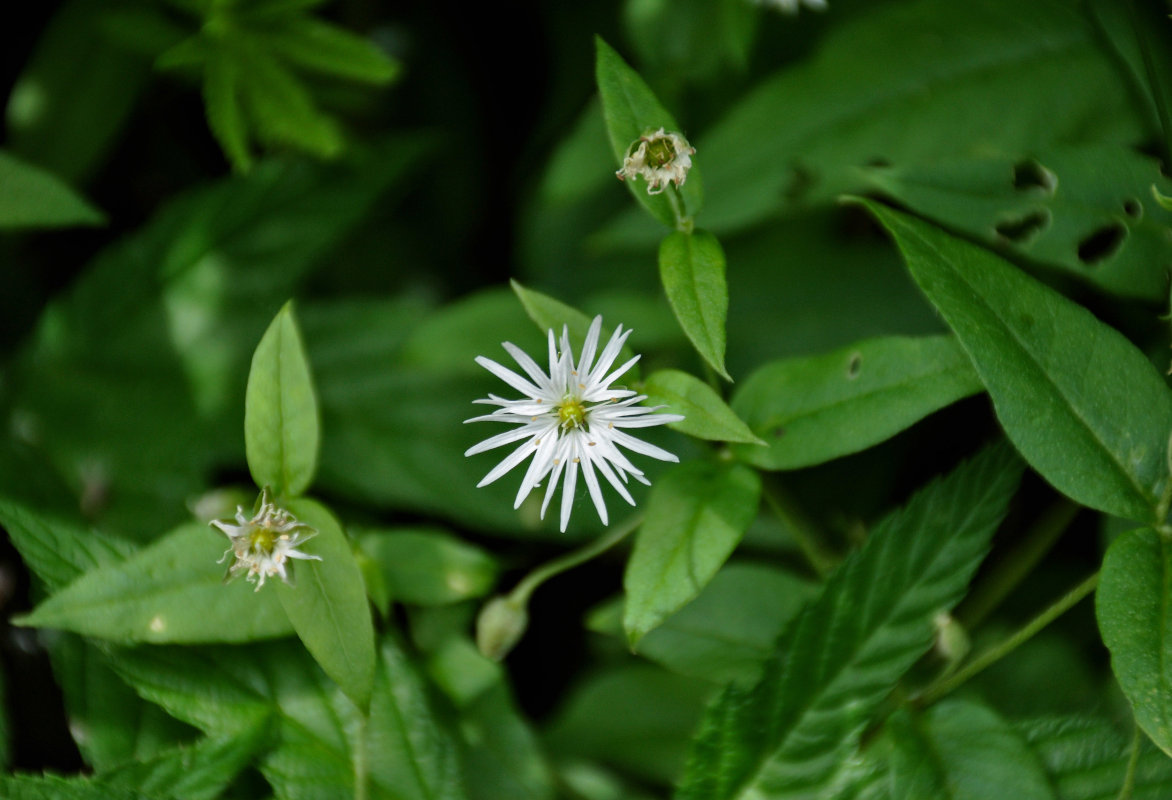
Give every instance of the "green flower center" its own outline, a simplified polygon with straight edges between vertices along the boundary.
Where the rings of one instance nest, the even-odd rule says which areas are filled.
[[[250,549],[268,554],[272,552],[275,541],[275,536],[274,532],[266,528],[258,528],[250,534]]]
[[[558,406],[557,411],[560,425],[563,430],[586,427],[586,410],[580,401],[574,398],[567,398]]]
[[[676,151],[668,138],[659,138],[648,142],[646,152],[646,162],[651,166],[657,168],[661,167],[671,162],[676,156]]]

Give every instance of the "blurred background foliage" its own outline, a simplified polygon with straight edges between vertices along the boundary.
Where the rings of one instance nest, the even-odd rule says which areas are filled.
[[[755,521],[733,564],[696,601],[630,656],[617,633],[622,558],[610,557],[563,577],[537,594],[530,633],[507,662],[521,707],[542,733],[541,753],[500,674],[475,661],[465,639],[476,599],[510,583],[519,570],[600,529],[589,513],[578,513],[564,538],[530,501],[513,513],[508,481],[476,490],[487,461],[461,456],[483,434],[459,424],[494,386],[473,356],[500,358],[499,341],[540,348],[541,337],[506,286],[509,278],[632,328],[645,373],[664,366],[705,374],[660,291],[654,251],[661,233],[617,182],[594,84],[593,35],[600,34],[639,70],[696,146],[707,198],[697,223],[719,234],[727,255],[730,294],[727,366],[738,385],[770,359],[821,353],[873,336],[945,331],[905,274],[896,251],[861,211],[837,205],[841,192],[879,194],[1000,252],[1083,302],[1162,358],[1168,341],[1156,317],[1167,299],[1167,215],[1151,201],[1150,185],[1172,193],[1157,160],[1166,156],[1166,87],[1143,62],[1123,3],[831,0],[830,12],[787,17],[741,0],[648,0],[504,4],[278,0],[70,0],[32,5],[0,29],[0,270],[0,495],[126,542],[144,543],[187,519],[223,515],[237,500],[221,488],[245,486],[242,401],[250,354],[275,311],[294,296],[322,404],[323,446],[316,490],[352,525],[414,650],[450,715],[462,721],[467,769],[502,772],[477,797],[619,797],[654,796],[678,774],[688,736],[713,685],[749,670],[797,606],[746,614],[781,593],[801,599],[808,590],[787,526],[768,514]],[[79,638],[61,637],[52,645],[56,685],[30,632],[7,627],[2,645],[9,690],[10,764],[19,768],[106,766],[192,737],[192,730],[134,696]],[[996,429],[986,397],[967,399],[868,452],[768,479],[793,496],[844,549],[877,517]],[[1008,716],[1117,707],[1089,621],[1038,638],[974,687]],[[1008,627],[1100,553],[1095,516],[1078,515],[1054,564],[1007,606]],[[24,610],[38,594],[10,547],[2,562],[7,609]],[[1051,489],[1032,479],[1013,515],[1024,526],[1057,500]],[[700,445],[660,429],[648,437],[685,457]],[[395,567],[433,558],[422,576]],[[15,189],[51,200],[41,213]],[[508,742],[495,758],[476,743]],[[464,580],[429,584],[428,570]],[[1159,2],[1135,12],[1160,20]],[[599,717],[597,707],[638,710]],[[63,701],[78,744],[67,738]]]

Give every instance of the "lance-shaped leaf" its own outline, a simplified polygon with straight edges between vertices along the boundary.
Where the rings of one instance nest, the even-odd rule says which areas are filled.
[[[373,622],[361,572],[347,538],[338,522],[326,508],[312,500],[301,498],[289,503],[289,510],[301,521],[316,529],[319,534],[305,543],[304,552],[321,557],[321,561],[307,560],[295,564],[294,584],[276,583],[277,595],[299,637],[322,668],[362,710],[369,705],[375,669],[375,648]]]
[[[725,256],[718,240],[710,233],[700,230],[690,233],[676,231],[663,240],[659,249],[659,266],[662,283],[676,317],[685,333],[705,361],[724,378],[731,381],[724,364],[726,339],[725,326],[728,304],[728,292],[725,277]]]
[[[0,198],[0,229],[13,228],[47,228],[80,225],[98,225],[104,222],[103,215],[56,177],[51,174],[0,151],[0,184],[3,188]]]
[[[1103,640],[1110,651],[1112,668],[1119,683],[1132,705],[1136,721],[1158,746],[1172,755],[1172,588],[1172,544],[1167,537],[1148,527],[1121,534],[1112,544],[1105,557],[1096,596],[1096,611]]]
[[[609,139],[618,165],[622,165],[630,147],[643,135],[663,128],[668,132],[682,133],[674,118],[659,102],[652,91],[637,73],[608,45],[600,38],[596,37],[596,77]],[[640,179],[628,182],[628,188],[634,197],[657,219],[670,227],[676,227],[678,217],[666,193],[677,191],[673,188],[666,188],[662,194],[650,195],[647,191],[647,184]],[[686,214],[693,216],[698,211],[702,197],[699,169],[693,165],[680,191]]]
[[[901,709],[889,722],[892,744],[891,775],[894,798],[931,798],[935,800],[987,800],[990,796],[1010,797],[1020,800],[1058,800],[1039,759],[1026,745],[1024,738],[991,710],[975,703],[964,701],[946,701],[932,707],[921,718]]]
[[[290,302],[277,315],[264,335],[253,356],[245,402],[245,436],[248,465],[257,486],[271,488],[277,496],[295,497],[310,487],[316,467],[319,443],[318,408],[309,366]]]
[[[710,706],[694,743],[677,797],[681,800],[720,800],[756,797],[814,797],[854,754],[854,742],[892,686],[930,646],[934,637],[933,617],[955,605],[984,554],[1020,477],[1020,462],[1008,447],[997,445],[916,494],[905,508],[887,517],[874,528],[862,548],[848,557],[828,580],[821,595],[795,618],[764,665],[762,677],[754,686],[730,685]]]
[[[631,645],[696,596],[712,578],[731,553],[756,515],[761,487],[760,478],[756,472],[742,465],[692,461],[674,468],[655,484],[648,499],[646,516],[637,536],[624,578],[626,597],[624,624]]]
[[[649,375],[641,390],[648,396],[647,405],[665,405],[670,412],[684,415],[684,420],[668,425],[686,434],[707,440],[746,443],[760,445],[764,444],[710,386],[691,375],[678,370],[662,370]]]
[[[18,624],[66,630],[121,643],[146,642],[242,642],[291,634],[292,629],[276,598],[266,591],[254,592],[252,586],[241,580],[224,585],[224,567],[220,565],[228,540],[202,523],[191,523],[180,527],[122,561],[91,570],[39,605],[32,613],[17,620]]]
[[[956,238],[923,221],[872,202],[864,202],[893,235],[916,282],[954,330],[989,393],[1003,428],[1028,462],[1057,489],[1083,505],[1142,522],[1154,521],[1160,496],[1169,478],[1166,452],[1172,427],[1172,394],[1147,358],[1118,332],[1095,318],[1091,313],[986,250]]]
[[[734,397],[732,407],[767,444],[768,448],[740,446],[733,449],[739,458],[763,469],[794,469],[817,464],[870,447],[889,438],[945,406],[980,391],[982,387],[966,355],[952,336],[920,338],[890,337],[863,341],[827,354],[774,361],[751,374]]]

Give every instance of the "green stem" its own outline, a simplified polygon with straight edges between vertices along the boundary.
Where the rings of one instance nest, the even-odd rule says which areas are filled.
[[[362,717],[358,724],[358,734],[355,739],[353,764],[355,777],[355,791],[354,796],[355,800],[367,800],[368,794],[368,784],[366,748],[367,717]]]
[[[559,557],[535,569],[522,579],[508,595],[509,602],[524,607],[533,593],[543,583],[559,574],[596,557],[621,541],[633,532],[642,523],[642,514],[636,514],[613,528],[605,535],[593,541],[581,548]]]
[[[1131,800],[1133,793],[1142,741],[1142,733],[1137,722],[1134,727],[1131,751],[1124,780],[1116,800]]]
[[[975,658],[959,671],[936,680],[922,691],[916,701],[917,705],[924,706],[932,704],[957,688],[1022,645],[1096,589],[1100,574],[1096,572],[1070,591],[1011,636]]]
[[[677,230],[690,235],[694,229],[694,222],[692,218],[686,214],[682,199],[676,186],[669,183],[665,191],[674,216]]]
[[[1064,533],[1081,508],[1063,497],[1047,509],[1016,545],[981,580],[958,610],[956,615],[957,621],[967,629],[972,630],[981,622],[1024,580]]]
[[[821,577],[825,577],[836,567],[838,559],[828,552],[822,543],[825,538],[814,524],[791,496],[776,484],[766,480],[763,484],[763,496],[770,507],[792,534],[799,548],[814,571]]]

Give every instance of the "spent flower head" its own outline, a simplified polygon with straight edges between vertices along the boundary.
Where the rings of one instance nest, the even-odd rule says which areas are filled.
[[[602,317],[595,317],[588,331],[579,359],[574,360],[567,329],[563,329],[559,353],[553,329],[548,331],[549,374],[526,353],[507,341],[502,345],[528,377],[519,374],[481,355],[475,361],[526,397],[510,400],[492,395],[475,403],[500,406],[490,414],[471,418],[465,422],[493,421],[516,425],[510,430],[491,437],[465,451],[466,457],[519,441],[520,445],[484,477],[477,486],[489,485],[532,455],[513,507],[517,509],[528,494],[548,478],[541,510],[542,519],[563,475],[560,529],[566,531],[580,470],[601,521],[609,523],[598,475],[602,476],[631,506],[635,503],[625,485],[629,476],[649,485],[643,473],[628,460],[619,447],[664,461],[678,462],[677,456],[626,433],[623,429],[650,427],[684,420],[679,414],[655,414],[661,408],[637,405],[647,397],[625,388],[612,388],[612,384],[632,367],[640,356],[636,356],[612,371],[612,367],[631,331],[618,327],[602,351],[598,353]]]
[[[677,188],[683,184],[692,165],[691,157],[696,151],[682,135],[674,132],[669,133],[662,127],[656,131],[642,136],[630,145],[622,166],[615,174],[621,180],[634,179],[640,175],[647,181],[647,193],[653,195],[662,192],[670,180]]]
[[[291,513],[272,502],[269,490],[266,486],[259,497],[252,518],[248,517],[241,505],[237,507],[234,524],[230,521],[214,520],[209,524],[228,536],[231,544],[220,560],[220,564],[232,554],[234,559],[229,567],[227,579],[231,579],[243,572],[247,573],[247,581],[257,584],[256,592],[262,587],[267,577],[278,575],[285,583],[289,583],[286,564],[289,559],[321,560],[320,556],[303,553],[296,548],[318,534],[317,530],[297,520]]]

